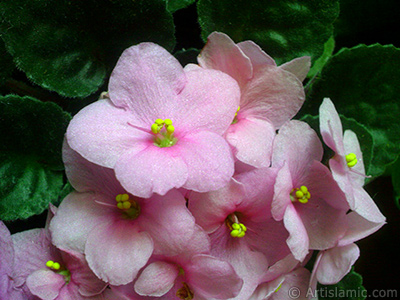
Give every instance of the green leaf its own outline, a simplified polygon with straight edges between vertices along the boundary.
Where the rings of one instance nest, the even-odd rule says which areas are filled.
[[[0,37],[0,67],[1,65],[0,72],[0,86],[2,86],[5,82],[5,81],[11,77],[11,74],[15,67],[12,58],[12,56],[6,51],[4,43]]]
[[[327,286],[318,284],[318,289],[317,287],[318,295],[319,300],[333,300],[331,299],[340,300],[362,300],[366,299],[367,293],[366,289],[362,285],[362,276],[353,270],[351,270],[340,282],[334,285],[329,285]]]
[[[97,91],[109,74],[123,50],[135,44],[142,42],[155,42],[171,51],[175,45],[173,20],[171,13],[166,10],[165,0],[142,0],[138,1],[126,0],[89,0],[81,1],[59,0],[38,0],[34,1],[16,0],[6,0],[0,2],[0,13],[3,17],[3,21],[0,26],[7,49],[13,56],[18,67],[24,71],[33,82],[47,89],[58,92],[61,96],[74,97],[85,97]]]
[[[374,145],[373,138],[371,134],[365,126],[359,123],[355,120],[342,115],[340,115],[343,131],[348,130],[352,130],[357,136],[363,155],[363,160],[365,168],[366,174],[369,174],[369,169],[371,162]],[[319,117],[317,116],[306,115],[301,118],[301,120],[307,123],[317,132],[319,137],[322,142],[322,137],[320,133]],[[327,164],[329,159],[334,155],[333,151],[329,149],[325,144],[324,146],[324,155],[323,160],[324,164]]]
[[[395,203],[400,210],[400,157],[399,157],[396,162],[396,163],[392,165],[392,182],[394,190]]]
[[[268,0],[255,1],[239,0],[222,0],[218,1],[206,0],[199,0],[198,5],[199,22],[202,29],[202,36],[204,41],[212,31],[218,31],[226,33],[236,42],[251,40],[259,45],[280,64],[294,58],[306,55],[311,56],[313,62],[324,53],[324,44],[333,34],[333,23],[339,14],[339,0],[301,0],[297,1],[287,0],[272,1]]]
[[[383,174],[387,166],[395,161],[400,151],[400,124],[398,120],[400,113],[400,103],[397,98],[400,93],[400,50],[392,46],[384,46],[376,44],[371,46],[362,45],[349,49],[343,49],[333,56],[322,71],[319,79],[313,84],[309,98],[302,109],[302,113],[317,114],[319,105],[324,97],[329,97],[334,103],[339,113],[356,120],[367,127],[374,140],[374,147],[372,163],[369,171],[371,175],[376,176]]]
[[[331,37],[324,45],[324,51],[323,53],[315,62],[307,75],[307,77],[311,78],[317,75],[322,69],[328,61],[331,56],[332,56],[335,46],[335,41],[333,37]]]
[[[172,13],[173,13],[178,10],[182,9],[194,3],[195,3],[196,0],[166,0],[167,4],[167,9]]]
[[[21,97],[14,95],[0,97],[0,179],[0,219],[5,220],[25,219],[33,215],[43,212],[51,201],[56,201],[64,185],[63,180],[63,167],[61,151],[64,134],[71,117],[53,102],[44,103],[30,97]]]

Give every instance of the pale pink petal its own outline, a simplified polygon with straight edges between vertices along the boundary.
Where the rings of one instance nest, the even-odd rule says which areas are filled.
[[[163,195],[173,188],[179,188],[183,186],[187,180],[188,176],[188,167],[184,161],[180,152],[182,147],[177,144],[171,147],[161,148],[154,145],[149,145],[143,152],[129,151],[123,155],[116,165],[115,168],[116,177],[127,191],[138,197],[149,198],[154,192]]]
[[[10,233],[8,229],[2,221],[0,221],[0,275],[11,275],[11,274],[13,270],[14,258],[14,251],[13,242]]]
[[[343,136],[343,131],[341,121],[339,116],[332,101],[328,98],[324,98],[319,110],[320,130],[321,134],[326,145],[342,157],[348,153],[344,153]]]
[[[109,86],[109,93],[111,100],[116,106],[126,108],[133,112],[142,122],[151,124],[155,121],[154,114],[158,112],[163,112],[168,103],[180,93],[184,87],[187,81],[185,74],[181,65],[169,52],[160,46],[152,43],[141,43],[125,50],[119,59],[110,77]]]
[[[296,58],[279,66],[281,68],[293,74],[298,78],[300,82],[303,82],[307,75],[310,69],[311,65],[311,58],[308,56],[304,56],[302,57]]]
[[[188,266],[185,270],[187,272],[186,279],[188,280],[188,284],[192,287],[195,294],[206,299],[226,299],[234,297],[238,294],[241,289],[243,282],[237,275],[234,269],[230,264],[209,255],[199,254],[192,257],[192,264]]]
[[[174,285],[175,280],[179,273],[178,267],[174,264],[169,263],[161,261],[157,261],[148,265],[140,275],[134,285],[135,290],[139,295],[146,296],[160,297],[167,293]]]
[[[206,192],[219,189],[229,182],[230,179],[234,172],[234,162],[230,147],[222,137],[212,132],[202,131],[185,136],[185,138],[180,141],[179,149],[180,155],[186,164],[188,171],[188,179],[182,187],[199,192]]]
[[[367,220],[355,212],[352,212],[346,215],[348,221],[348,229],[345,235],[339,242],[338,246],[344,246],[350,244],[366,237],[372,234],[381,228],[385,224],[384,222],[380,223],[374,223]]]
[[[276,134],[273,124],[267,121],[250,117],[245,119],[240,119],[237,123],[230,125],[225,135],[228,142],[234,149],[235,158],[245,163],[258,168],[263,167],[269,167],[272,153],[272,145]]]
[[[67,129],[66,138],[69,145],[72,149],[76,151],[86,159],[92,162],[108,168],[113,168],[121,155],[128,150],[139,152],[146,145],[144,141],[152,138],[151,133],[146,133],[130,125],[131,124],[138,126],[140,125],[134,116],[128,111],[124,109],[115,107],[109,100],[100,100],[87,106],[77,113],[71,121]],[[151,122],[146,129],[150,130]]]
[[[333,177],[336,182],[345,195],[346,198],[349,205],[350,209],[355,209],[355,202],[354,187],[349,180],[349,171],[347,165],[344,165],[345,162],[342,161],[342,157],[337,154],[334,158],[329,160],[329,166]]]
[[[264,66],[267,65],[276,66],[276,64],[274,60],[267,54],[261,49],[262,48],[252,41],[248,40],[249,41],[244,41],[237,44],[238,47],[243,51],[246,56],[250,58],[253,69],[256,73],[259,68]]]
[[[111,284],[119,285],[128,283],[134,280],[138,272],[147,262],[153,251],[153,243],[151,237],[145,232],[139,232],[133,221],[123,220],[112,222],[99,225],[91,231],[87,241],[85,250],[86,258],[90,267],[99,278]]]
[[[322,257],[317,268],[316,273],[317,280],[322,284],[329,285],[338,283],[350,270],[353,265],[360,255],[360,251],[356,244],[351,244],[346,246],[341,247],[337,247],[327,250],[322,253]]]
[[[295,299],[304,300],[308,300],[310,295],[309,296],[309,291],[308,286],[309,288],[310,273],[307,269],[303,268],[297,268],[297,269],[286,275],[280,289],[273,293],[272,296],[268,299],[273,300],[279,300],[283,299],[287,300],[291,300],[291,298]]]
[[[145,199],[141,209],[141,214],[138,222],[142,230],[147,232],[152,237],[154,244],[154,254],[161,254],[167,256],[174,256],[184,252],[190,242],[193,235],[197,229],[194,218],[186,206],[186,201],[180,193],[175,190],[171,190],[164,196],[153,195],[150,199]]]
[[[271,207],[271,213],[275,220],[280,221],[283,219],[285,212],[286,208],[291,205],[290,194],[293,187],[292,179],[290,171],[288,164],[285,161],[283,167],[278,171],[274,187],[274,194]]]
[[[61,289],[66,284],[64,276],[58,274],[48,269],[39,269],[27,277],[26,283],[31,293],[39,297],[44,300],[52,300],[57,298]]]
[[[263,281],[269,281],[274,280],[282,275],[286,274],[293,270],[295,267],[299,265],[299,260],[295,259],[292,253],[291,253],[285,257],[274,264],[269,268],[268,273],[264,276]]]
[[[272,166],[280,167],[285,160],[288,163],[292,177],[295,180],[300,177],[307,171],[309,164],[315,160],[317,161],[321,161],[323,154],[323,147],[316,133],[307,123],[295,120],[286,123],[279,131],[275,138],[272,157]]]
[[[184,134],[202,130],[212,131],[220,135],[224,133],[232,122],[239,105],[240,99],[240,90],[238,85],[235,80],[228,75],[220,71],[199,68],[199,69],[187,72],[186,75],[189,80],[185,87],[179,95],[179,100],[173,101],[171,100],[167,102],[168,106],[165,110],[165,114],[158,118],[168,118],[172,120],[176,134]]]
[[[265,66],[255,73],[252,79],[242,91],[239,115],[246,118],[251,116],[256,118],[265,119],[273,123],[274,127],[278,129],[286,122],[296,115],[305,100],[304,90],[301,82],[291,73],[274,66]]]
[[[379,209],[369,194],[361,187],[357,188],[354,188],[355,204],[355,206],[354,211],[355,211],[360,215],[366,219],[372,222],[377,223],[384,223],[386,220],[385,216],[381,213]]]
[[[263,282],[265,283],[260,284],[248,300],[249,300],[271,299],[269,298],[279,288],[280,288],[283,283],[285,279],[284,276],[282,276],[268,282]]]
[[[238,82],[241,89],[252,76],[252,65],[250,60],[232,40],[226,34],[218,32],[213,32],[208,37],[207,43],[201,52],[198,58],[198,62],[203,68],[214,69],[222,71],[233,77]]]
[[[237,204],[241,202],[244,196],[244,192],[243,185],[232,179],[223,188],[205,193],[201,193],[191,192],[189,199],[189,208],[196,220],[196,223],[200,225],[206,232],[211,233],[218,229],[222,225],[229,214],[235,212]]]
[[[112,208],[105,207],[95,202],[96,200],[107,204],[107,200],[104,195],[95,193],[83,193],[71,192],[61,203],[55,216],[52,220],[49,228],[52,235],[53,243],[58,247],[64,249],[68,249],[83,253],[88,236],[91,230],[97,226],[106,222],[110,221],[113,212]]]
[[[308,253],[309,245],[309,239],[307,231],[303,224],[303,222],[296,210],[294,206],[290,204],[286,209],[283,220],[286,228],[290,234],[288,240],[287,238],[287,243],[290,249],[294,256],[297,260],[301,261],[305,258]]]

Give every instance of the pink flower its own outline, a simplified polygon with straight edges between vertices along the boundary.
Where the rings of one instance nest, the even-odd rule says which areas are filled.
[[[154,195],[148,199],[139,198],[127,193],[116,179],[113,170],[93,164],[85,160],[65,143],[63,154],[67,175],[72,185],[77,191],[70,194],[62,201],[57,212],[50,225],[54,243],[59,247],[85,253],[89,265],[97,276],[105,281],[115,285],[126,284],[134,280],[139,270],[145,265],[152,254],[175,255],[191,241],[193,234],[198,234],[199,229],[195,224],[194,219],[186,207],[186,202],[181,193],[175,190],[171,190],[164,196]]]
[[[385,221],[385,218],[379,210],[373,200],[363,188],[365,176],[364,164],[360,147],[356,134],[350,130],[346,130],[343,135],[342,125],[338,114],[332,102],[329,98],[325,98],[320,107],[320,130],[325,144],[335,152],[335,156],[328,162],[334,178],[337,182],[344,193],[351,209],[355,211],[363,217],[372,222],[381,223]]]
[[[277,220],[283,220],[286,228],[290,234],[287,243],[296,259],[302,261],[307,254],[309,249],[320,250],[332,248],[344,234],[347,228],[346,213],[349,208],[345,196],[336,183],[327,167],[320,163],[323,153],[322,146],[315,132],[306,123],[298,121],[290,121],[281,128],[275,140],[273,151],[272,166],[280,168],[274,188],[274,198],[272,204],[272,215]]]
[[[228,181],[234,171],[234,163],[230,148],[222,136],[232,121],[239,103],[240,92],[236,82],[227,75],[215,70],[184,70],[176,59],[164,49],[152,43],[142,43],[124,51],[111,76],[109,86],[109,99],[102,99],[86,107],[75,116],[69,125],[66,136],[71,147],[89,161],[105,167],[114,169],[117,178],[125,189],[133,195],[145,198],[150,197],[153,192],[163,195],[173,188],[185,188],[203,192],[220,188]]]
[[[200,66],[204,68],[220,70],[233,77],[239,84],[241,91],[240,105],[234,120],[225,135],[227,140],[234,150],[236,158],[241,161],[256,167],[268,167],[270,163],[272,145],[275,134],[275,130],[297,113],[304,101],[305,97],[303,87],[301,82],[306,76],[310,66],[310,57],[299,58],[278,67],[272,58],[267,55],[260,47],[251,41],[246,41],[236,44],[226,35],[215,31],[208,37],[208,41],[198,58]]]
[[[268,274],[269,266],[289,255],[290,251],[285,242],[288,234],[281,222],[277,222],[271,218],[271,204],[275,179],[277,170],[270,168],[264,168],[241,174],[234,179],[226,186],[220,190],[204,193],[191,193],[189,199],[189,209],[195,217],[197,222],[209,235],[211,239],[211,254],[230,263],[244,282],[243,288],[234,299],[247,299]]]
[[[90,269],[83,255],[72,251],[65,251],[58,249],[52,245],[49,233],[47,229],[35,229],[15,234],[12,236],[15,250],[15,280],[22,289],[28,289],[33,295],[45,300],[52,300],[75,299],[79,300],[90,299],[103,299],[102,291],[106,288],[107,284],[96,277]]]

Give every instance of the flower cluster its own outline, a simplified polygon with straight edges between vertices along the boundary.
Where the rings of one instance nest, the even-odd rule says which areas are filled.
[[[329,161],[329,167],[322,164],[323,146],[316,132],[306,123],[292,119],[302,106],[305,96],[302,83],[309,70],[310,58],[301,57],[279,66],[253,42],[246,41],[236,44],[224,33],[212,33],[198,58],[198,65],[190,64],[184,67],[164,49],[152,43],[142,43],[128,49],[123,53],[111,75],[108,93],[98,101],[86,107],[73,117],[66,134],[63,153],[67,177],[75,190],[64,199],[58,208],[51,207],[47,227],[11,235],[2,223],[1,241],[0,290],[3,299],[109,299],[193,299],[202,300],[225,299],[245,300],[272,299],[291,299],[288,290],[294,286],[302,290],[298,299],[307,299],[306,290],[316,288],[317,283],[334,284],[341,280],[358,258],[359,250],[355,242],[378,230],[385,222],[385,218],[363,188],[365,177],[362,155],[356,135],[348,130],[343,133],[340,119],[330,99],[324,99],[320,109],[320,131],[324,142],[335,154]],[[315,261],[311,272],[304,267],[314,253]]]

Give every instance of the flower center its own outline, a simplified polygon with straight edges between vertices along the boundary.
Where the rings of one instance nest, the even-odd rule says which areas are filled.
[[[240,106],[238,106],[238,108],[235,114],[234,118],[232,122],[232,124],[236,124],[238,121],[237,116],[240,109]]]
[[[247,227],[243,224],[239,222],[238,217],[234,214],[232,214],[228,216],[225,221],[226,226],[231,230],[230,234],[232,237],[239,238],[244,237],[247,230]]]
[[[123,212],[123,216],[128,219],[135,219],[139,216],[140,212],[140,207],[137,202],[130,198],[128,194],[118,194],[116,197],[117,207]]]
[[[348,167],[352,168],[353,167],[357,164],[358,161],[357,160],[356,154],[352,153],[350,153],[345,156],[345,157]]]
[[[69,283],[71,279],[71,275],[70,271],[65,268],[64,266],[60,265],[60,263],[49,260],[49,261],[46,262],[46,267],[47,267],[52,270],[56,273],[63,276],[66,283],[67,284]]]
[[[299,188],[293,188],[290,194],[290,198],[292,202],[297,202],[297,201],[304,204],[308,202],[308,201],[311,197],[311,195],[306,186],[302,186]]]
[[[170,147],[176,144],[177,140],[174,136],[173,134],[175,130],[174,126],[172,125],[172,121],[169,119],[161,120],[163,119],[156,119],[154,123],[152,124],[151,129],[151,130],[155,137],[154,138],[154,144],[159,147],[163,148],[166,147]]]
[[[176,296],[181,299],[188,300],[192,300],[194,296],[194,294],[193,293],[185,282],[183,282],[183,287],[179,289],[176,293]]]

